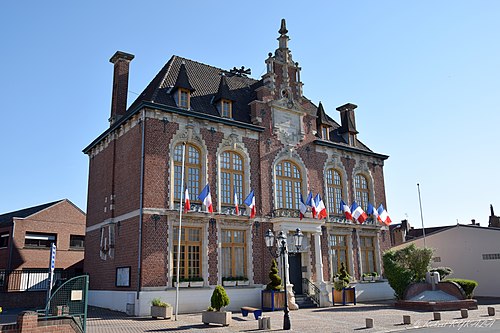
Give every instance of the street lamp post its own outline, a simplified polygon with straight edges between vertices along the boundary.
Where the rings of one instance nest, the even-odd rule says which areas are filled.
[[[276,240],[278,251],[277,256],[282,258],[283,282],[285,286],[285,296],[284,313],[283,330],[291,330],[291,325],[288,304],[288,295],[286,286],[287,282],[287,274],[286,261],[288,254],[286,233],[284,231],[280,231]],[[272,231],[269,229],[265,235],[265,239],[266,245],[272,255],[274,256],[271,250],[274,244],[275,237]],[[302,244],[303,235],[300,229],[298,227],[293,236],[296,251],[300,251],[299,250]]]

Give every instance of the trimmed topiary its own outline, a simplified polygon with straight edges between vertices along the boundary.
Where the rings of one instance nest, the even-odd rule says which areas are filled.
[[[273,260],[273,262],[270,270],[269,277],[271,281],[267,284],[266,289],[267,290],[271,290],[278,291],[282,289],[282,280],[280,276],[278,274],[278,268],[276,260]]]
[[[348,287],[351,279],[351,277],[348,273],[344,263],[345,262],[341,262],[341,264],[338,275],[336,276],[338,280],[334,281],[334,286],[335,290],[339,291],[343,289],[344,288]]]
[[[230,300],[225,290],[222,286],[218,285],[217,285],[211,297],[211,308],[215,309],[216,311],[220,311],[221,308],[226,306],[230,304]]]
[[[460,285],[464,291],[466,295],[467,298],[470,299],[472,298],[474,289],[478,286],[478,282],[474,280],[462,279],[454,278],[446,279],[446,281],[449,281],[454,282]]]

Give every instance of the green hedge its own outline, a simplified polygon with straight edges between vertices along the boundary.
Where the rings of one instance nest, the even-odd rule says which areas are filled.
[[[460,285],[464,291],[466,295],[467,298],[472,298],[474,289],[478,286],[478,282],[474,280],[461,279],[456,278],[452,278],[444,280],[454,282]]]

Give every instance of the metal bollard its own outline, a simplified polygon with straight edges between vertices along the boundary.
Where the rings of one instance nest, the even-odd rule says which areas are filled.
[[[374,320],[371,318],[366,318],[366,328],[373,328],[374,324]]]
[[[408,325],[411,324],[411,316],[409,315],[403,315],[403,323],[404,325]]]
[[[495,308],[493,307],[488,307],[487,309],[489,317],[490,316],[495,316]]]
[[[461,317],[464,318],[468,318],[468,310],[466,309],[462,309],[460,310],[461,312]]]
[[[433,315],[434,320],[437,321],[441,320],[441,313],[439,312],[434,312]]]

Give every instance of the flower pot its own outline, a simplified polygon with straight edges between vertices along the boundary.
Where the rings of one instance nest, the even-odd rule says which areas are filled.
[[[236,281],[223,281],[223,286],[229,287],[233,287],[236,286]]]
[[[203,287],[204,281],[191,281],[189,285],[191,287]]]
[[[232,317],[232,312],[230,311],[203,311],[202,314],[202,322],[207,325],[210,324],[219,324],[223,326],[227,326],[231,323]]]
[[[185,288],[189,287],[189,282],[180,282],[179,284],[179,288]],[[174,282],[174,287],[177,287],[177,282]]]
[[[237,283],[238,286],[248,286],[250,282],[248,281],[250,280],[238,280]]]
[[[170,319],[172,316],[172,307],[165,307],[155,306],[151,306],[151,316],[155,319],[157,319],[159,317],[166,319]]]

